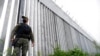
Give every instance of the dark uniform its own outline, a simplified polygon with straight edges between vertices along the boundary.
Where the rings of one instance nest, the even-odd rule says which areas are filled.
[[[14,51],[12,56],[20,56],[20,49],[22,49],[22,56],[26,56],[26,52],[27,54],[29,40],[31,40],[33,44],[34,40],[34,37],[32,33],[31,27],[24,23],[22,23],[17,25],[16,25],[11,34],[11,39],[14,39],[12,42],[12,44],[14,47]],[[21,26],[22,26],[25,25],[30,29],[30,33],[29,31],[28,34],[17,33],[19,32],[17,31],[20,31]],[[15,38],[14,37],[15,35]]]

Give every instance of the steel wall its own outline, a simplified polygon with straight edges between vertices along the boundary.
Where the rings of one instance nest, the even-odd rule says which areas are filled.
[[[22,22],[22,20],[21,16],[23,15],[28,17],[29,19],[29,23],[27,23],[31,26],[35,39],[35,45],[36,46],[32,47],[32,43],[30,41],[29,46],[29,51],[27,52],[27,56],[37,56],[39,55],[44,56],[48,56],[48,54],[52,54],[53,52],[54,47],[60,46],[62,50],[67,51],[76,47],[79,47],[80,49],[89,53],[95,53],[97,52],[95,46],[94,42],[93,44],[93,39],[80,28],[75,22],[71,20],[71,18],[60,9],[55,3],[50,0],[5,0],[1,7],[0,8],[1,12],[0,19],[1,24],[0,22],[0,39],[1,39],[5,42],[0,42],[0,51],[4,52],[3,53],[3,56],[6,56],[6,51],[8,48],[12,48],[11,45],[10,40],[10,36],[11,32],[15,25]]]

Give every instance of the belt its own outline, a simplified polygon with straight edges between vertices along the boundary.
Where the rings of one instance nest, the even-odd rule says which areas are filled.
[[[16,38],[21,38],[30,39],[30,35],[22,34],[16,34]]]

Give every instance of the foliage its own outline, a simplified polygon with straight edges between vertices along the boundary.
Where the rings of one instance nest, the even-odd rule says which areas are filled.
[[[88,54],[82,51],[78,48],[74,48],[73,50],[65,51],[61,50],[58,46],[57,48],[54,48],[54,54],[48,55],[51,56],[88,56]]]
[[[71,50],[68,51],[66,56],[87,56],[89,55],[85,52],[84,52],[78,48],[73,48],[75,49]]]
[[[95,54],[95,56],[100,56],[100,53],[96,53],[98,54]]]
[[[0,56],[2,56],[2,52],[0,52]]]
[[[66,56],[66,52],[62,50],[58,47],[56,48],[54,48],[54,54],[48,55],[51,56]]]
[[[0,44],[4,43],[4,42],[1,38],[0,40]],[[2,52],[0,52],[0,56],[2,56]]]
[[[41,54],[39,50],[38,52],[38,56],[41,56]]]
[[[13,49],[9,48],[7,50],[7,56],[11,56],[11,52],[12,50]]]

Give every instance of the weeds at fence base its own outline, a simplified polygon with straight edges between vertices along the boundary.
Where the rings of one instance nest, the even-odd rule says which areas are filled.
[[[54,54],[50,54],[49,56],[88,56],[88,53],[84,52],[80,49],[78,48],[74,48],[73,50],[65,51],[61,50],[60,47],[56,47],[55,49],[54,47]]]

